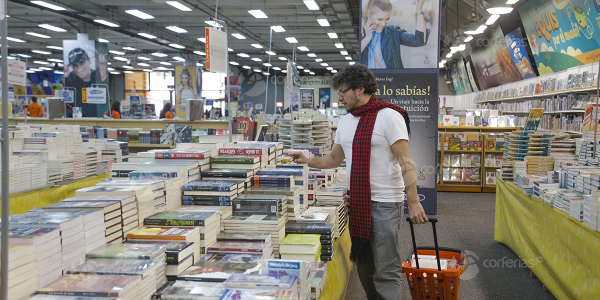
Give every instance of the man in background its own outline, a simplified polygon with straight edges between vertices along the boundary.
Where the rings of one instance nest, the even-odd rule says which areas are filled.
[[[82,88],[92,87],[92,84],[97,83],[96,78],[98,74],[95,70],[91,69],[91,61],[87,53],[84,49],[78,47],[70,51],[68,56],[68,60],[65,64],[64,68],[65,84],[66,87],[72,87],[76,89],[76,106],[81,107],[85,111],[88,116],[96,116],[96,104],[92,104],[82,103]],[[71,67],[73,71],[69,71],[69,67]]]
[[[37,102],[37,96],[36,98],[35,96],[31,98],[31,102],[27,107],[27,116],[32,117],[38,118],[43,116],[44,112],[43,106],[38,103]]]

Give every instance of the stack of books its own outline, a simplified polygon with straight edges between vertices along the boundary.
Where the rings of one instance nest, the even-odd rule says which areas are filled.
[[[316,198],[316,206],[337,206],[344,203],[347,203],[347,196],[349,188],[345,187],[333,187],[331,188],[325,188],[316,190],[315,194]]]
[[[579,221],[583,220],[583,196],[582,194],[572,190],[566,191],[559,191],[555,198],[554,207],[568,214]]]
[[[283,154],[283,149],[279,150],[277,148],[277,143],[272,143],[264,142],[255,141],[251,142],[247,142],[237,143],[235,145],[228,147],[223,148],[238,148],[253,149],[257,150],[261,149],[268,154],[266,156],[267,158],[267,164],[262,167],[266,167],[268,165],[272,166],[277,164],[278,152]]]
[[[202,236],[201,241],[203,241],[204,245],[200,247],[200,254],[206,253],[205,248],[216,242],[217,228],[220,222],[219,217],[216,213],[208,211],[203,212],[195,211],[174,211],[170,212],[160,213],[151,216],[144,219],[144,226],[151,228],[171,228],[175,227],[180,228],[197,228]]]
[[[187,205],[199,205],[222,206],[227,206],[231,205],[231,201],[244,191],[244,181],[203,180],[196,180],[183,185],[182,189],[183,191],[183,199],[182,204]]]
[[[129,178],[136,180],[165,180],[165,194],[167,211],[180,208],[182,196],[182,186],[188,182],[188,176],[187,171],[183,170],[175,172],[176,171],[132,171],[128,173]]]
[[[6,289],[8,294],[11,299],[27,299],[32,296],[38,286],[38,270],[36,258],[36,245],[24,245],[12,244],[8,246],[8,258],[9,262],[8,267],[8,287],[2,287],[3,290]]]
[[[194,264],[194,259],[198,256],[194,256],[194,250],[193,243],[160,241],[144,241],[137,240],[133,241],[128,241],[124,244],[151,244],[165,246],[166,248],[166,264],[165,276],[177,276]]]
[[[529,155],[525,157],[525,162],[527,165],[527,174],[546,176],[548,171],[552,171],[554,168],[554,161],[553,157],[549,156],[533,156]]]
[[[215,212],[219,217],[220,222],[219,222],[217,230],[219,232],[223,231],[224,227],[224,220],[232,215],[232,206],[210,206],[194,205],[188,206],[183,206],[178,209],[178,211],[200,211]]]
[[[538,199],[542,200],[543,195],[545,195],[545,191],[551,189],[555,190],[560,188],[560,184],[557,182],[549,182],[545,180],[541,180],[537,181],[534,181],[534,188],[533,193],[534,197],[538,198]]]
[[[85,259],[85,234],[84,217],[80,211],[49,211],[37,210],[20,215],[14,215],[10,217],[10,226],[17,228],[59,228],[61,237],[62,261],[62,270],[66,270],[84,263]]]
[[[122,195],[113,195],[111,196],[80,196],[66,199],[61,202],[98,202],[102,203],[107,202],[111,203],[117,201],[120,203],[120,215],[108,220],[105,220],[105,227],[106,225],[105,237],[106,243],[121,243],[127,232],[138,229],[138,212],[136,199],[134,196]],[[107,215],[105,213],[105,219]],[[109,216],[113,216],[110,213]]]
[[[590,227],[596,231],[600,231],[600,229],[598,226],[598,221],[600,213],[599,214],[600,202],[600,198],[596,195],[584,195],[583,214],[583,222]],[[596,191],[594,194],[598,194]]]
[[[549,155],[554,158],[554,170],[559,170],[560,167],[564,165],[573,165],[577,164],[578,156],[576,153],[576,142],[573,140],[555,140],[550,143],[550,150]]]
[[[235,146],[219,148],[218,156],[239,156],[256,157],[260,159],[260,165],[262,169],[267,166],[271,160],[275,161],[275,152],[269,153],[269,148],[267,147],[262,148],[256,147],[242,147],[242,145],[233,145]],[[211,159],[211,166],[213,162]]]
[[[261,263],[260,274],[268,275],[272,277],[279,278],[287,276],[297,276],[299,286],[298,293],[298,299],[310,299],[311,290],[310,277],[311,265],[308,261],[300,260],[263,260]]]
[[[329,214],[329,219],[327,223],[333,224],[334,228],[333,237],[336,238],[340,236],[345,230],[348,219],[348,208],[346,203],[343,203],[337,206],[318,206],[310,207],[303,215],[323,213]]]
[[[162,287],[153,295],[153,299],[193,299],[199,297],[207,299],[219,299],[226,292],[223,282],[208,282],[186,281],[169,281],[166,285]]]
[[[276,163],[280,163],[283,155],[283,143],[281,142],[273,142],[253,141],[240,141],[235,144],[239,146],[244,146],[249,145],[249,147],[269,147],[269,152],[270,156],[274,151],[275,155],[275,161]]]
[[[224,233],[249,234],[259,233],[266,234],[271,234],[273,251],[275,254],[275,258],[279,258],[279,247],[280,241],[285,237],[285,219],[274,215],[254,214],[256,215],[244,216],[232,216],[224,220],[225,224]]]
[[[258,271],[257,264],[253,263],[225,263],[209,261],[199,261],[178,276],[172,276],[168,277],[169,281],[190,281],[213,282],[222,282],[229,278],[233,274],[256,274]]]
[[[254,156],[225,155],[219,156],[214,156],[210,158],[211,169],[232,169],[253,170],[257,170],[261,168],[260,157]]]
[[[300,198],[301,188],[275,187],[269,187],[259,186],[250,188],[245,191],[246,194],[278,195],[284,196],[287,201],[287,220],[294,220],[301,215],[300,201],[299,198]]]
[[[35,293],[39,295],[53,295],[62,297],[71,296],[87,297],[118,298],[122,300],[127,300],[142,299],[138,297],[144,293],[140,289],[140,284],[141,280],[140,276],[108,275],[84,274],[67,274],[44,286],[37,289]]]
[[[246,194],[233,200],[232,204],[232,214],[235,216],[246,216],[256,214],[275,215],[281,218],[287,218],[288,210],[288,204],[285,196],[279,195],[253,194]]]
[[[201,234],[199,228],[175,228],[143,228],[128,234],[127,237],[127,242],[143,244],[153,242],[166,242],[190,244],[184,248],[178,251],[177,255],[173,255],[176,250],[170,249],[171,245],[167,245],[167,265],[176,265],[178,266],[190,262],[183,262],[187,258],[188,248],[191,248],[192,262],[193,263],[197,262],[201,256],[201,247],[207,247],[204,243],[204,233]],[[176,259],[169,258],[170,254],[172,257],[176,257]]]
[[[310,274],[311,286],[311,300],[315,300],[319,299],[321,291],[322,291],[327,274],[327,267],[326,263],[312,263],[311,268],[312,270]]]
[[[62,254],[61,247],[60,230],[56,228],[9,228],[9,245],[33,245],[36,251],[34,260],[37,265],[37,283],[40,287],[54,280],[62,275]],[[9,246],[9,269],[19,267],[19,261],[14,261],[14,257],[22,254],[15,252],[18,249],[31,250],[27,247],[13,247]],[[31,264],[31,261],[26,262]]]
[[[296,276],[281,276],[277,278],[259,274],[232,274],[224,283],[225,288],[228,288],[220,299],[229,299],[233,300],[240,299],[260,299],[262,295],[277,296],[277,299],[294,299],[294,296],[298,294],[298,280]]]
[[[259,254],[260,258],[269,259],[273,258],[273,250],[272,245],[262,242],[250,242],[228,241],[217,241],[211,245],[206,248],[207,255],[219,254],[222,255],[233,254],[250,255],[250,256]]]
[[[277,172],[259,172],[258,176],[259,175],[272,175],[289,176],[293,176],[295,182],[295,186],[300,188],[300,207],[301,211],[305,211],[308,206],[308,194],[309,190],[308,188],[309,170],[308,165],[287,163],[289,164],[280,164],[276,165],[276,170],[286,170],[278,174]],[[291,170],[296,170],[296,172],[291,172]],[[301,175],[299,172],[302,171]],[[284,175],[287,173],[288,175]]]
[[[179,172],[177,171],[187,170],[187,176],[188,182],[196,180],[200,178],[200,166],[198,161],[183,160],[153,160],[151,161],[144,162],[137,164],[137,170],[146,172],[151,171],[172,171]],[[151,154],[154,155],[154,153]]]
[[[313,117],[312,122],[312,130],[311,132],[312,144],[319,147],[323,147],[327,149],[331,149],[332,143],[332,133],[331,129],[330,122],[325,115],[322,115]],[[326,151],[328,152],[324,154],[326,154],[330,151]]]
[[[112,165],[111,160],[98,160],[96,164],[96,174],[94,175],[100,175],[105,174],[110,172],[111,166]]]
[[[73,156],[73,161],[74,173],[73,178],[75,179],[85,178],[87,175],[86,167],[87,169],[86,153],[80,150],[81,151],[74,151],[72,152]]]
[[[255,170],[251,169],[236,169],[215,168],[201,172],[201,178],[204,180],[211,180],[234,181],[244,181],[244,188],[248,188],[252,186],[251,180],[254,174],[255,174]]]
[[[129,178],[129,173],[135,171],[137,168],[137,163],[133,162],[124,162],[122,163],[116,163],[112,164],[112,166],[110,176],[111,179],[125,178]],[[128,158],[133,160],[133,157]]]
[[[155,151],[155,160],[184,160],[197,161],[199,164],[199,172],[206,170],[210,168],[210,157],[213,156],[213,150],[171,150],[167,151]]]
[[[516,180],[516,176],[520,174],[521,175],[526,175],[527,173],[527,162],[523,161],[514,161],[513,166],[513,176],[510,180],[514,181]]]
[[[162,179],[157,180],[155,179],[139,179],[131,177],[127,179],[113,180],[104,180],[98,183],[97,186],[114,187],[137,187],[144,193],[148,195],[148,202],[150,197],[154,197],[152,202],[154,210],[154,213],[167,211],[167,207],[165,193],[165,181]],[[145,201],[143,198],[140,202],[140,196],[138,199],[139,207],[144,207],[142,206],[147,202],[139,203]],[[149,202],[147,205],[150,206]]]
[[[62,177],[62,181],[69,180],[73,179],[74,166],[73,165],[73,159],[72,155],[64,155],[51,160],[46,160],[47,168],[47,173],[50,175],[58,174],[60,173]]]
[[[322,183],[320,179],[310,179],[312,180],[308,180],[308,191],[307,196],[308,202],[308,206],[313,206],[316,204],[316,200],[315,193],[316,195],[316,190],[320,189]]]
[[[311,234],[320,236],[321,252],[321,261],[331,261],[334,251],[333,247],[335,237],[334,232],[334,228],[333,224],[319,223],[287,223],[286,226],[286,234]]]
[[[320,235],[316,234],[288,234],[284,240],[280,243],[280,249],[281,259],[288,260],[305,260],[311,262],[320,262],[321,250]]]

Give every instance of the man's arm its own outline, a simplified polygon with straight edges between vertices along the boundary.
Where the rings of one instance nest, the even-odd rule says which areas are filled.
[[[341,165],[345,157],[343,149],[339,144],[334,144],[331,152],[325,156],[311,159],[305,157],[301,152],[297,152],[290,150],[286,153],[294,158],[294,163],[304,164],[308,164],[311,168],[324,169],[336,168]]]
[[[414,165],[410,157],[407,140],[402,139],[397,141],[391,146],[395,156],[402,169],[402,174],[405,185],[407,198],[409,209],[409,216],[414,224],[422,224],[428,222],[426,215],[422,206],[419,201],[417,190],[416,173],[415,175]]]

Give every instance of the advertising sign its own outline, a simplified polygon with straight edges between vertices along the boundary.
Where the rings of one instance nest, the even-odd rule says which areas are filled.
[[[471,67],[471,63],[470,61],[466,61],[466,69],[469,79],[472,88],[474,92],[480,91],[479,90],[472,72]]]
[[[567,1],[557,0],[550,1],[546,0],[529,0],[520,7],[519,11],[536,65],[540,75],[548,74],[564,70],[571,67],[597,62],[600,57],[600,29],[598,24],[599,18],[599,2],[586,0],[571,0]]]
[[[314,104],[314,89],[300,89],[300,94],[302,106],[303,109],[308,109],[313,108]]]
[[[227,73],[227,66],[226,57],[228,53],[227,44],[227,37],[225,33],[219,30],[208,27],[205,27],[205,33],[206,41],[205,45],[206,55],[206,70],[213,72],[222,73]]]
[[[14,60],[8,60],[8,84],[13,84],[25,86],[26,84],[26,64],[24,61]]]
[[[74,103],[74,91],[70,90],[56,90],[55,92],[55,96],[64,98],[64,102],[67,103]]]
[[[525,79],[535,77],[536,75],[533,70],[526,51],[523,39],[521,32],[521,28],[517,28],[517,29],[510,33],[505,36],[506,42],[513,62],[522,79]]]
[[[196,81],[196,66],[175,66],[175,100],[176,116],[182,119],[186,118],[185,117],[185,100],[197,98]]]
[[[84,103],[91,104],[106,104],[107,102],[107,96],[106,89],[104,88],[83,88],[82,102]]]
[[[452,60],[449,65],[451,73],[452,80],[455,90],[455,94],[459,95],[473,92],[468,77],[467,73],[464,66],[463,59],[461,58],[456,60]]]

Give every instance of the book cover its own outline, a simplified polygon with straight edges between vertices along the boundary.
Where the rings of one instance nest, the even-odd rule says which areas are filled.
[[[102,209],[106,213],[120,208],[121,206],[120,201],[104,201],[100,202],[100,201],[95,202],[85,201],[78,202],[74,201],[69,201],[67,202],[60,202],[43,207],[44,210],[61,209]]]
[[[286,169],[279,168],[275,169],[261,169],[255,172],[258,175],[279,176],[303,176],[304,172],[300,169],[292,169],[294,168]]]
[[[220,148],[218,153],[220,156],[223,155],[228,155],[247,156],[262,156],[263,154],[263,149],[261,148],[229,148],[223,147],[225,148]]]
[[[200,259],[200,261],[210,262],[231,263],[241,263],[254,264],[258,264],[263,257],[263,254],[229,254],[213,253],[209,253]]]
[[[260,160],[258,157],[238,156],[212,156],[214,157],[210,157],[210,162],[213,164],[249,164],[251,165],[260,162]]]
[[[144,219],[144,226],[172,226],[176,227],[181,226],[196,226],[201,227],[205,226],[205,222],[216,214],[213,212],[205,212],[188,211],[184,212],[164,212],[155,214]]]
[[[314,234],[327,235],[331,235],[333,231],[333,224],[317,223],[286,223],[286,234]]]
[[[474,126],[482,126],[482,117],[480,116],[474,116]]]
[[[209,157],[207,155],[211,153],[211,151],[158,151],[156,152],[155,153],[155,159],[204,159]]]
[[[172,279],[178,280],[191,281],[203,281],[222,282],[229,278],[231,274],[257,273],[257,264],[236,263],[204,262],[199,261],[193,266],[192,266],[182,273]]]
[[[222,282],[202,282],[180,281],[171,281],[157,291],[156,295],[158,295],[157,299],[220,299],[226,290]],[[153,295],[153,299],[155,299]]]
[[[461,143],[460,138],[459,138],[452,137],[448,139],[448,150],[460,150],[461,146]]]
[[[223,295],[220,300],[274,300],[293,299],[292,291],[277,290],[273,290],[239,289],[227,289]]]
[[[266,249],[267,244],[260,242],[239,242],[221,241],[217,241],[207,248],[207,253],[227,253],[244,252],[263,253]]]
[[[194,243],[180,242],[156,241],[150,241],[137,240],[125,242],[127,244],[147,244],[158,245],[166,247],[166,264],[177,264],[185,258],[190,255],[192,251],[191,247]]]
[[[190,228],[141,228],[127,235],[127,239],[137,239],[141,240],[145,239],[156,240],[170,240],[189,241],[193,237],[199,234],[199,228],[188,229]]]
[[[487,138],[486,141],[486,151],[495,151],[496,149],[496,139],[494,138]]]
[[[154,268],[159,266],[164,263],[159,260],[121,259],[87,259],[84,264],[67,270],[67,274],[87,274],[110,275],[140,275],[144,276]]]
[[[269,234],[255,233],[245,234],[223,233],[219,233],[217,236],[217,241],[238,241],[257,242],[261,242],[270,243],[271,239],[271,235]]]
[[[237,195],[229,196],[209,195],[184,195],[182,199],[185,201],[201,201],[214,202],[229,201],[229,202],[234,199],[237,198]]]
[[[289,276],[271,277],[267,275],[253,274],[232,274],[229,279],[224,282],[225,286],[231,288],[239,287],[260,288],[262,287],[267,288],[283,289],[285,290],[290,289],[296,284],[297,278],[294,276]]]
[[[9,228],[9,244],[16,244],[39,245],[56,238],[60,237],[60,230],[56,228]]]
[[[474,141],[474,150],[479,151],[483,150],[482,149],[482,141]]]
[[[250,169],[225,169],[222,168],[218,169],[211,169],[206,171],[202,171],[201,174],[202,177],[227,177],[242,178],[246,178],[250,176],[254,173],[254,170]]]
[[[320,244],[320,235],[318,234],[288,234],[285,238],[280,244],[280,246],[283,245],[297,246],[304,245],[315,246],[319,244]]]
[[[36,294],[42,294],[68,296],[110,297],[119,297],[132,289],[134,289],[141,280],[139,276],[107,275],[83,274],[66,274],[43,287],[36,290]]]
[[[142,244],[106,244],[86,254],[86,258],[107,258],[111,259],[120,258],[147,259],[154,259],[165,253],[166,247],[160,245]]]
[[[196,180],[183,185],[182,190],[185,191],[226,191],[228,192],[236,190],[239,183],[243,183],[245,181],[234,181],[212,180]]]

